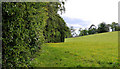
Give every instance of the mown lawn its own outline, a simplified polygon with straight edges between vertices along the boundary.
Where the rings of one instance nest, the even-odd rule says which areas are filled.
[[[47,43],[45,47],[44,45],[41,50],[41,52],[37,53],[41,56],[37,56],[33,61],[31,61],[32,66],[35,67],[114,67],[118,66],[118,32],[109,32],[107,33],[103,33],[99,34],[91,35],[80,37],[70,38],[66,38],[64,43]]]

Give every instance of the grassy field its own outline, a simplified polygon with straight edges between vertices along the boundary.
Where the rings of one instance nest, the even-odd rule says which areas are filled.
[[[36,57],[31,63],[33,67],[114,67],[118,66],[118,32],[109,32],[107,33],[103,33],[99,34],[91,35],[80,37],[70,38],[66,38],[64,43],[49,43],[45,45],[47,46],[43,46],[41,52],[37,53],[40,55]]]

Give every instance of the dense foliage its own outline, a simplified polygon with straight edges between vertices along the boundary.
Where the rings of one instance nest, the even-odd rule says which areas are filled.
[[[2,14],[3,20],[2,18],[3,26],[2,24],[3,38],[3,43],[2,47],[3,55],[3,67],[7,67],[8,66],[12,67],[17,66],[19,67],[20,66],[24,67],[29,65],[30,61],[30,57],[37,51],[39,50],[41,45],[43,44],[44,40],[42,32],[44,32],[40,29],[43,29],[46,23],[47,15],[46,9],[47,10],[44,6],[47,4],[45,3],[14,3],[16,2],[11,3],[7,2],[8,3],[2,3],[3,8],[2,9]]]
[[[97,31],[96,27],[93,23],[88,30],[88,34],[95,34]]]
[[[104,23],[100,23],[98,26],[98,33],[109,32],[109,28],[106,23],[102,22]]]
[[[112,22],[113,23],[108,26],[111,27],[112,31],[120,31],[120,28],[118,23]]]
[[[59,9],[58,5],[59,5],[61,4],[54,2],[53,4],[52,2],[47,5],[49,11],[48,12],[48,16],[49,18],[47,20],[47,25],[46,25],[44,30],[44,34],[46,41],[46,42],[50,43],[51,42],[64,42],[65,37],[69,37],[70,36],[70,32],[68,27],[66,25],[65,20],[64,22],[63,18],[61,18],[59,14],[57,12]]]
[[[30,66],[30,62],[33,57],[34,57],[33,55],[40,49],[44,42],[64,42],[64,40],[67,35],[66,34],[66,30],[67,32],[69,28],[67,27],[65,22],[64,21],[57,12],[59,9],[56,10],[54,7],[61,8],[57,6],[61,4],[59,3],[53,3],[55,4],[48,2],[43,2],[45,3],[39,2],[41,3],[37,2],[3,2],[2,5],[2,18],[3,16],[2,23],[3,23],[2,27],[3,35],[2,41],[3,61],[3,67],[28,67]]]
[[[84,30],[81,30],[79,36],[83,36],[88,34],[88,32],[85,28]]]

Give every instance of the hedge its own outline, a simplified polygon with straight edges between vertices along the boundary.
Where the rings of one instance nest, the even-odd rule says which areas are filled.
[[[44,42],[43,31],[42,29],[45,27],[46,21],[48,17],[47,16],[47,8],[45,7],[47,4],[48,3],[43,3],[35,2],[37,3],[31,2],[17,2],[3,2],[2,5],[2,37],[2,45],[3,63],[3,67],[29,67],[30,65],[30,61],[33,57],[31,56],[36,53],[35,52],[39,51],[39,50]]]

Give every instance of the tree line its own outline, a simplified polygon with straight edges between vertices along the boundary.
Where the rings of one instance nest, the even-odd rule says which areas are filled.
[[[40,51],[41,47],[42,45],[43,47],[44,43],[58,42],[64,42],[65,37],[69,37],[70,31],[62,17],[61,18],[57,11],[61,11],[62,14],[65,10],[64,3],[64,1],[59,1],[61,2],[2,2],[2,56],[3,54],[2,61],[2,67],[4,68],[9,67],[7,68],[14,67],[30,67],[31,60],[35,57],[36,57],[36,52]]]
[[[99,24],[98,27],[93,24],[87,29],[86,27],[85,29],[79,28],[79,32],[81,32],[77,35],[74,28],[73,27],[72,25],[70,28],[72,35],[71,37],[73,37],[73,35],[76,35],[76,38],[78,36],[82,36],[94,34],[99,33],[110,32],[110,28],[112,31],[120,31],[120,25],[118,23],[114,22],[111,23],[113,24],[107,24],[104,22],[103,22]]]

